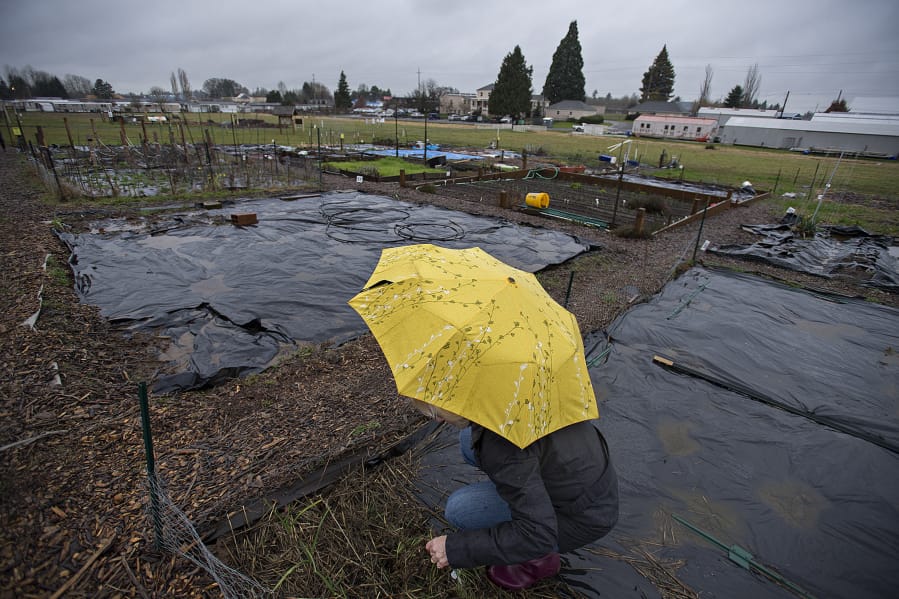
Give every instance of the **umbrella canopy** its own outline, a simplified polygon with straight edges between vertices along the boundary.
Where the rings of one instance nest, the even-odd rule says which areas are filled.
[[[375,336],[391,368],[400,394],[432,404],[486,427],[522,448],[543,436],[571,424],[598,417],[598,410],[584,355],[583,342],[575,317],[551,298],[533,275],[509,266],[478,248],[456,250],[425,244],[384,249],[373,274],[362,291],[348,302],[363,318]]]

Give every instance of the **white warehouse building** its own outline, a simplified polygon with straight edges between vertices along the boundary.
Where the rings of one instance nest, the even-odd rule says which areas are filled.
[[[812,121],[783,119],[765,119],[732,116],[718,130],[717,139],[719,143],[804,151],[814,153],[852,153],[866,156],[896,158],[899,154],[899,121],[894,117],[884,116],[879,118],[868,115],[853,115],[849,113],[839,116],[830,114],[813,117]]]

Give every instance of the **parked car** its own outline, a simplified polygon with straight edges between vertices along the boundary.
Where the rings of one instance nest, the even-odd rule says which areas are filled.
[[[506,124],[514,122],[510,116],[505,116],[501,118],[499,122],[502,123]]]
[[[448,121],[459,121],[464,120],[462,116],[458,114],[449,114],[447,118]]]

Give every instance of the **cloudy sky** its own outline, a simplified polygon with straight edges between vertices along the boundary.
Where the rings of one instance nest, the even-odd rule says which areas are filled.
[[[532,69],[535,94],[541,92],[553,54],[572,20],[577,20],[583,55],[587,94],[622,96],[638,93],[642,76],[665,44],[676,73],[675,94],[686,100],[696,99],[708,64],[713,70],[711,98],[722,100],[735,85],[742,84],[749,68],[757,63],[761,81],[758,99],[781,104],[789,91],[788,111],[823,109],[840,94],[851,104],[853,97],[899,97],[899,2],[892,0],[637,0],[605,3],[599,0],[505,0],[436,2],[417,0],[347,1],[263,0],[156,0],[149,2],[94,0],[5,0],[0,27],[0,64],[18,69],[29,66],[62,78],[67,74],[108,81],[118,93],[145,92],[154,85],[168,90],[171,72],[184,68],[195,90],[212,77],[233,79],[250,89],[275,89],[282,80],[290,90],[314,79],[334,90],[342,69],[352,89],[373,84],[403,96],[427,79],[468,93],[494,81],[504,57],[518,44]]]

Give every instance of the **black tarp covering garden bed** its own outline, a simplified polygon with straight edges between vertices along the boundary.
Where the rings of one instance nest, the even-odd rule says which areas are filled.
[[[76,287],[83,302],[99,306],[104,317],[129,328],[158,331],[172,340],[166,357],[180,365],[180,372],[155,381],[156,393],[213,385],[223,379],[264,369],[284,349],[299,343],[342,342],[368,331],[364,323],[346,302],[362,288],[385,247],[427,242],[454,248],[477,246],[512,265],[531,273],[574,256],[590,248],[568,234],[430,206],[422,206],[352,191],[331,193],[289,201],[277,199],[247,200],[218,209],[161,216],[138,223],[119,221],[98,223],[93,234],[60,234],[71,250]],[[256,214],[257,225],[241,227],[231,225],[231,214]]]
[[[899,259],[890,252],[894,241],[890,236],[872,235],[858,227],[832,226],[821,226],[815,234],[809,237],[803,237],[795,234],[790,225],[795,220],[785,217],[786,222],[774,225],[743,225],[744,229],[761,236],[760,241],[747,245],[727,245],[708,249],[713,253],[766,262],[780,267],[821,277],[844,276],[859,280],[865,285],[881,288],[895,293],[899,291]]]

